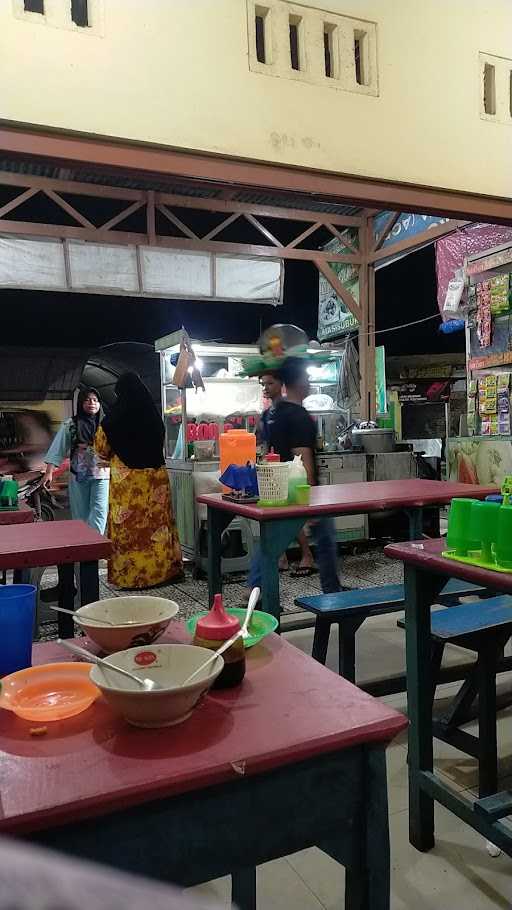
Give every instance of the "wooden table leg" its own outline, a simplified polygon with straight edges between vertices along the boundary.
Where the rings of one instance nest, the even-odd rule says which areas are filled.
[[[479,797],[483,798],[495,794],[498,790],[497,722],[496,687],[496,667],[497,645],[495,636],[491,634],[486,634],[480,645],[477,670],[478,678],[478,693],[479,697],[478,706],[479,739],[478,743],[479,753]]]
[[[221,538],[223,533],[235,516],[231,513],[222,511],[208,506],[207,513],[207,551],[208,578],[209,596],[209,606],[212,606],[215,594],[222,592],[221,549]]]
[[[363,828],[364,832],[358,863],[346,868],[345,910],[390,910],[390,849],[386,765],[385,749],[381,747],[366,748],[364,812]]]
[[[13,584],[31,584],[31,568],[24,568],[22,569],[15,569],[13,572]]]
[[[356,634],[364,620],[359,619],[355,619],[339,623],[339,638],[338,642],[339,662],[339,674],[352,683],[356,684]]]
[[[417,570],[413,566],[405,565],[405,604],[407,683],[409,725],[409,823],[410,841],[418,850],[427,851],[434,846],[434,800],[421,789],[421,771],[433,772],[432,701],[431,629],[431,607],[445,581]]]
[[[100,599],[99,592],[99,574],[97,561],[80,563],[80,604],[83,606],[87,604],[95,602]]]
[[[256,867],[252,867],[232,873],[232,903],[240,910],[256,910],[257,905],[256,896]]]
[[[405,510],[408,518],[409,526],[409,540],[421,540],[423,535],[423,507],[412,507]]]
[[[312,658],[324,665],[325,665],[327,656],[331,627],[331,621],[317,615],[315,624],[312,651]]]
[[[63,564],[58,567],[59,582],[58,589],[58,606],[68,610],[74,610],[74,593],[75,589],[74,580],[74,563]],[[72,617],[62,613],[57,613],[58,629],[59,638],[72,638],[75,634],[75,625]]]

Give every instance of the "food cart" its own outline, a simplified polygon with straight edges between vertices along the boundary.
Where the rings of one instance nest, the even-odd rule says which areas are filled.
[[[193,341],[196,364],[203,378],[204,390],[194,388],[191,380],[183,390],[173,383],[175,367],[179,356],[182,333],[177,332],[156,340],[155,349],[160,354],[162,407],[166,433],[165,446],[166,464],[170,478],[176,522],[184,556],[197,561],[200,557],[200,522],[195,499],[198,491],[204,492],[216,490],[219,470],[219,435],[227,429],[243,429],[255,433],[259,414],[263,407],[262,389],[258,379],[241,377],[241,358],[258,352],[258,347]]]

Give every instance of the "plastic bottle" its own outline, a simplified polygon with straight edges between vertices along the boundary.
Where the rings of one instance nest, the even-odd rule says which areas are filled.
[[[308,484],[307,474],[303,463],[301,455],[295,455],[290,466],[288,478],[288,500],[289,504],[297,504],[297,487],[304,486]]]
[[[0,509],[7,510],[17,510],[18,506],[18,493],[19,487],[17,481],[13,479],[12,475],[4,475],[2,478],[0,475]]]
[[[214,603],[208,615],[200,619],[197,624],[193,644],[213,650],[217,650],[223,641],[228,641],[240,628],[240,623],[238,619],[227,614],[224,608],[221,593],[214,596]],[[245,656],[245,648],[243,639],[239,638],[223,655],[224,661],[224,668],[214,684],[213,688],[230,688],[240,684],[245,676],[246,665]]]
[[[232,464],[242,466],[246,466],[248,462],[252,464],[256,462],[256,439],[254,434],[244,430],[239,430],[231,429],[226,432],[221,434],[219,438],[220,471],[221,475]]]
[[[273,447],[272,447],[270,451],[265,457],[265,462],[270,463],[279,463],[281,460],[279,453],[275,453]]]

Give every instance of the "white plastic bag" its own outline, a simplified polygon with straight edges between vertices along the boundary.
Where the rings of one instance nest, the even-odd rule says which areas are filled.
[[[288,501],[291,505],[296,502],[296,489],[298,486],[307,484],[307,474],[302,459],[301,455],[296,455],[290,464],[288,478]]]

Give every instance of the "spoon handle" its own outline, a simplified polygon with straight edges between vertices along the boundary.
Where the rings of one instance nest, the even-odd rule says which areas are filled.
[[[186,685],[200,673],[204,669],[212,663],[216,658],[220,656],[236,641],[242,636],[242,631],[240,628],[231,638],[224,642],[220,648],[213,652],[211,656],[191,674],[181,683],[182,687]]]
[[[52,610],[70,615],[74,618],[75,622],[78,624],[82,623],[85,617],[77,615],[75,611],[53,605],[49,605]],[[107,620],[103,620],[95,617],[91,617],[94,623],[110,626],[113,624]]]
[[[247,607],[246,614],[242,627],[242,637],[249,637],[248,629],[251,618],[255,608],[258,602],[261,592],[259,587],[255,587],[251,592]]]
[[[144,680],[124,669],[116,666],[105,659],[99,657],[67,640],[63,640],[59,638],[57,642],[72,652],[87,659],[90,662],[96,664],[101,667],[105,667],[110,670],[137,682],[143,688],[145,688]]]

